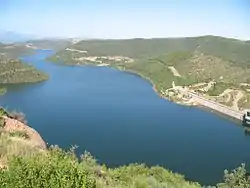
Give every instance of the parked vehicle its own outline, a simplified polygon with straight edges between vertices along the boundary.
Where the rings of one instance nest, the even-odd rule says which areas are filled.
[[[243,121],[244,125],[249,125],[250,127],[250,109],[249,109],[247,110],[246,110],[245,114],[243,116]]]

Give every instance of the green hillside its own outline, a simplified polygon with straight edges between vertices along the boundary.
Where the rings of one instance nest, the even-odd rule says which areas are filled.
[[[136,62],[129,64],[113,62],[109,62],[115,66],[120,66],[137,71],[139,69],[148,72],[147,68],[156,73],[158,72],[154,68],[156,67],[168,75],[167,67],[163,66],[176,66],[175,68],[179,71],[183,78],[192,82],[198,82],[210,79],[218,80],[222,77],[226,77],[221,81],[237,83],[244,82],[250,83],[250,76],[249,72],[250,60],[250,44],[246,42],[237,40],[211,36],[203,36],[205,37],[184,38],[162,39],[141,39],[119,40],[100,40],[82,41],[68,47],[70,48],[83,51],[87,51],[87,53],[83,53],[67,51],[59,51],[54,57],[54,59],[58,58],[67,63],[80,63],[74,59],[84,56],[123,56],[133,58]],[[162,81],[166,78],[162,77]],[[166,87],[170,86],[168,83]]]
[[[40,49],[52,49],[56,51],[61,50],[70,45],[71,45],[72,41],[69,39],[42,39],[38,40],[30,40],[25,42],[24,44],[31,44],[36,47]]]
[[[24,42],[11,43],[9,44],[0,43],[0,53],[5,54],[10,58],[19,58],[20,56],[34,54],[36,49],[51,49],[56,51],[64,49],[65,47],[70,45],[71,43],[72,45],[72,40],[68,39],[42,39],[38,40],[31,40]]]
[[[178,51],[192,52],[198,47],[200,47],[201,52],[210,55],[216,56],[223,59],[231,61],[235,61],[240,63],[244,63],[249,62],[250,58],[249,50],[250,46],[248,42],[240,41],[235,39],[231,39],[213,36],[202,36],[204,37],[176,38],[140,39],[116,40],[98,40],[82,41],[75,44],[71,46],[71,48],[89,51],[88,55],[94,55],[98,56],[107,55],[120,55],[135,58],[148,57],[155,56]]]
[[[23,55],[28,55],[34,53],[34,50],[30,48],[26,48],[23,44],[6,44],[0,43],[0,56],[1,54],[6,56],[10,58],[14,58],[14,59],[18,58]]]
[[[4,54],[0,54],[0,68],[1,66],[0,73],[0,84],[19,83],[36,82],[44,80],[48,78],[48,76],[44,73],[35,69],[33,66],[26,64],[25,64],[20,61],[16,59],[9,58]]]

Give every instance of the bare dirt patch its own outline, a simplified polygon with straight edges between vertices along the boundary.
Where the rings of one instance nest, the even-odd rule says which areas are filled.
[[[177,71],[175,67],[171,66],[167,67],[172,71],[173,75],[177,77],[181,77],[181,76],[178,71]]]

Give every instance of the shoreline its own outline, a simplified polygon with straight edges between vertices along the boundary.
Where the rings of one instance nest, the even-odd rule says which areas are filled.
[[[4,88],[8,89],[9,86],[22,85],[29,85],[41,83],[46,81],[49,80],[49,77],[46,78],[32,81],[18,82],[4,83],[0,83],[0,87],[4,87]]]
[[[207,106],[200,104],[199,103],[194,101],[192,102],[189,101],[185,102],[180,100],[175,101],[161,94],[159,90],[156,87],[156,86],[150,78],[146,77],[140,73],[137,72],[132,70],[124,69],[114,66],[107,66],[126,73],[133,74],[136,76],[138,76],[143,79],[150,83],[154,92],[161,98],[170,102],[172,102],[178,105],[182,105],[182,106],[198,108],[204,110],[208,112],[216,115],[231,121],[233,121],[237,124],[239,125],[240,120],[231,116],[214,109],[211,108]],[[169,87],[168,89],[170,89]],[[190,100],[192,100],[191,98]],[[219,102],[218,104],[220,104]]]
[[[136,71],[127,69],[122,67],[112,65],[108,65],[104,67],[113,68],[117,70],[125,73],[132,74],[141,78],[145,80],[151,84],[151,86],[154,92],[161,98],[170,102],[172,102],[176,104],[188,107],[192,107],[199,108],[205,110],[210,113],[213,113],[217,115],[235,122],[237,121],[237,124],[239,124],[240,120],[229,115],[216,110],[204,105],[200,104],[194,100],[195,101],[192,101],[192,97],[189,101],[176,100],[172,100],[166,96],[162,95],[160,91],[159,91],[154,83],[151,79]],[[79,64],[75,64],[71,63],[71,64],[66,63],[62,63],[63,65],[70,66],[84,66],[88,65],[98,67],[102,67],[104,66],[98,66],[98,64],[91,63]],[[56,63],[52,61],[51,63]],[[172,89],[170,88],[169,88],[167,89]],[[207,100],[209,100],[208,98]],[[219,102],[218,104],[220,104]],[[230,108],[229,106],[228,108]]]

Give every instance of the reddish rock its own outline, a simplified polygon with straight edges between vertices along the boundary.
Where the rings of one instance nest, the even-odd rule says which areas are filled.
[[[8,117],[4,117],[5,123],[4,130],[6,130],[8,132],[12,132],[19,131],[24,132],[29,136],[29,140],[34,144],[34,146],[44,149],[48,148],[47,147],[46,144],[42,138],[39,134],[39,133],[34,130],[34,129],[23,123],[15,119],[10,118]]]

